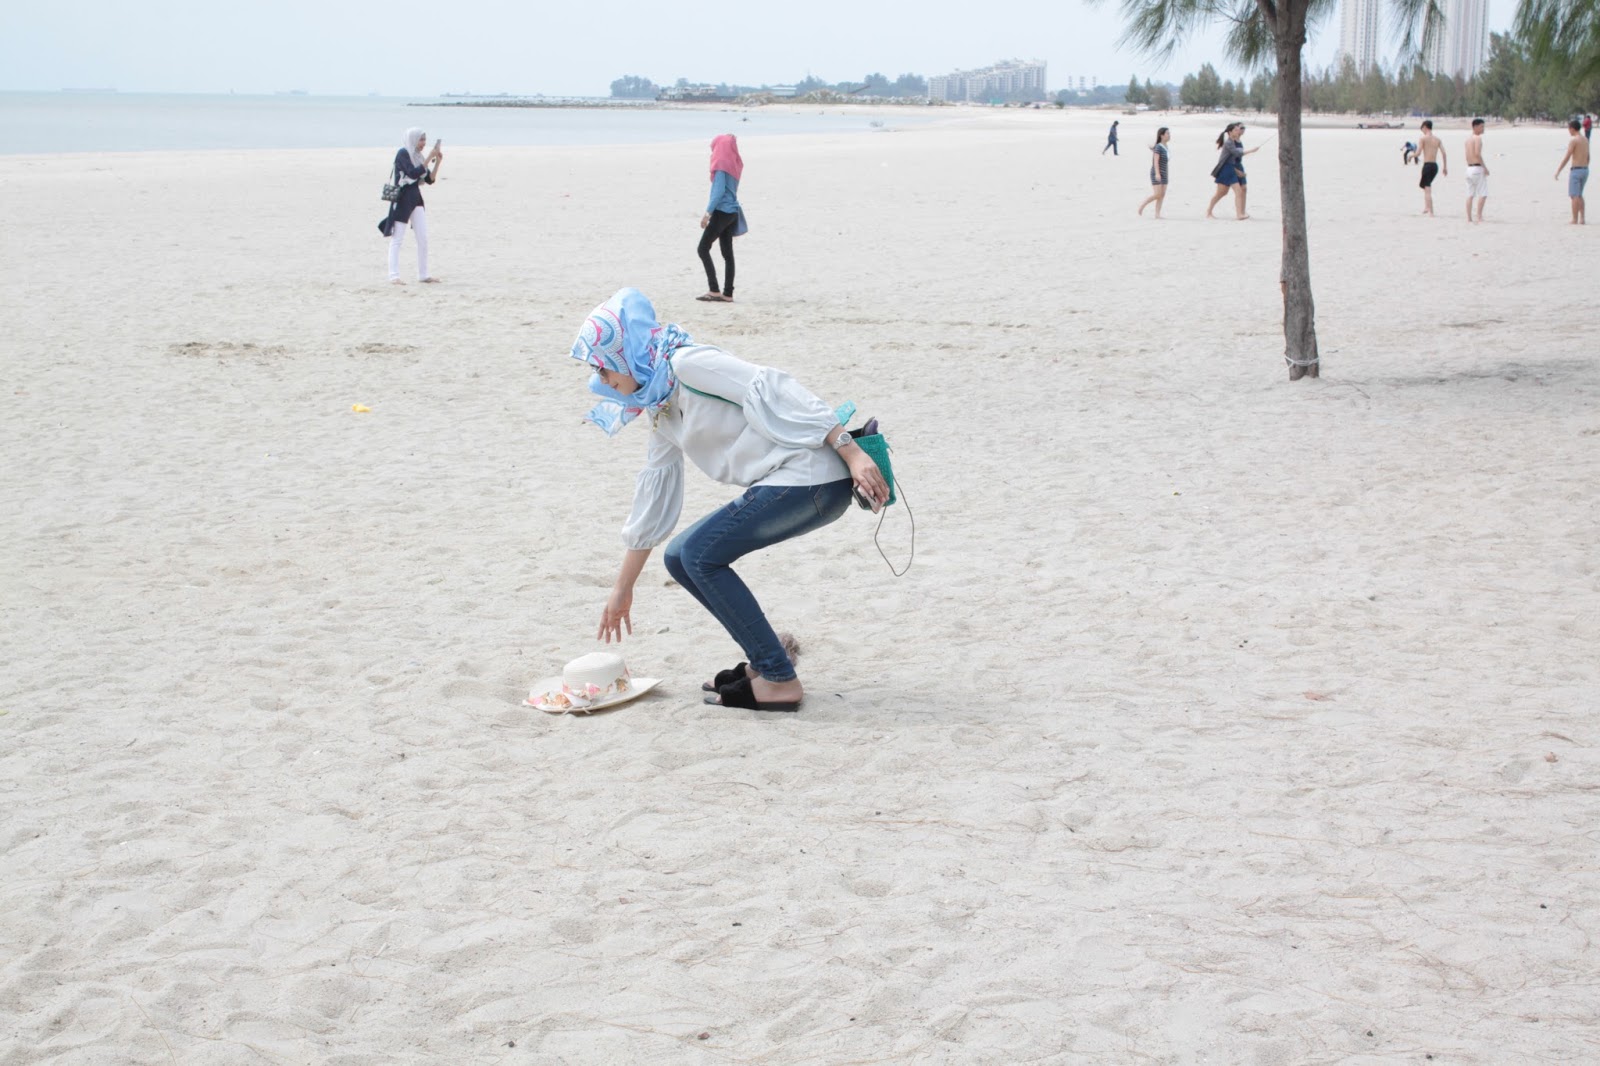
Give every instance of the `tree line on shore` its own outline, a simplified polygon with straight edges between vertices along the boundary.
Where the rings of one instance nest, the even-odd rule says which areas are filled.
[[[1578,74],[1559,66],[1534,61],[1534,32],[1520,28],[1508,34],[1491,34],[1490,54],[1483,68],[1471,79],[1433,74],[1419,63],[1404,63],[1388,69],[1378,64],[1363,74],[1350,58],[1319,72],[1307,71],[1302,81],[1302,110],[1315,113],[1406,114],[1559,120],[1573,114],[1600,111],[1600,73]],[[1100,86],[1091,91],[1061,90],[1052,99],[1059,106],[1144,105],[1156,110],[1187,109],[1275,112],[1278,93],[1274,78],[1264,71],[1236,80],[1222,78],[1209,62],[1174,86],[1132,76],[1127,87]],[[829,83],[810,75],[794,86],[798,97],[819,90],[864,97],[915,99],[927,97],[928,80],[914,73],[901,74],[893,80],[874,72],[857,82]],[[655,99],[664,88],[641,76],[627,75],[611,82],[611,97],[622,99]],[[720,84],[711,87],[719,97],[768,92],[773,87]],[[998,102],[1028,102],[1044,98],[1034,93]],[[687,89],[697,84],[680,77],[674,87]]]
[[[1568,116],[1600,110],[1600,75],[1575,77],[1555,65],[1533,61],[1530,42],[1523,34],[1492,34],[1489,59],[1473,79],[1432,74],[1418,62],[1399,66],[1391,71],[1378,64],[1363,74],[1350,58],[1320,72],[1308,72],[1302,83],[1302,110],[1315,113],[1406,114],[1454,116],[1484,115],[1510,119],[1562,120]],[[1123,101],[1165,111],[1176,103],[1185,108],[1276,111],[1277,93],[1273,78],[1264,73],[1236,81],[1221,79],[1211,64],[1204,64],[1197,73],[1185,76],[1174,98],[1169,87],[1131,77]]]
[[[1403,114],[1454,116],[1482,115],[1511,119],[1561,120],[1571,115],[1600,110],[1600,77],[1575,80],[1546,65],[1532,62],[1527,45],[1510,35],[1491,34],[1490,58],[1474,79],[1434,75],[1418,63],[1389,71],[1378,65],[1362,74],[1351,59],[1303,79],[1303,111],[1316,113]],[[1249,80],[1222,80],[1208,63],[1197,74],[1186,75],[1176,97],[1184,108],[1275,111],[1278,97],[1272,78],[1263,73]],[[1125,102],[1166,110],[1175,103],[1166,86],[1140,83],[1135,76],[1124,93]]]

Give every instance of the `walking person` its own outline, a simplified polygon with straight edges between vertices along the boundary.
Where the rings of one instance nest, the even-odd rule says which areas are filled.
[[[666,569],[728,632],[747,660],[703,685],[707,703],[765,711],[798,711],[804,693],[792,659],[750,590],[730,566],[741,557],[834,523],[850,504],[853,486],[878,510],[889,499],[889,485],[871,457],[857,445],[830,407],[782,371],[745,362],[713,345],[697,344],[676,324],[658,325],[651,302],[636,289],[624,288],[587,316],[570,355],[594,369],[589,388],[602,399],[586,418],[611,436],[641,414],[647,416],[650,432],[644,467],[636,479],[631,512],[623,528],[624,557],[601,616],[597,637],[609,643],[630,630],[634,587],[653,549],[673,533],[683,507],[685,458],[714,480],[745,489],[742,495],[700,519],[672,540],[665,552]]]
[[[742,209],[736,196],[743,167],[735,136],[723,133],[712,140],[710,167],[711,193],[707,208],[700,222],[703,231],[697,251],[706,273],[709,291],[696,299],[708,302],[733,302],[735,266],[732,238],[745,232]],[[717,274],[710,252],[713,242],[719,245],[724,265],[725,280],[719,292]]]
[[[405,143],[396,154],[393,167],[396,185],[400,188],[399,199],[392,203],[389,214],[379,228],[389,237],[388,258],[388,279],[393,284],[404,284],[399,273],[400,251],[408,228],[414,232],[418,258],[418,277],[420,282],[431,283],[439,280],[430,275],[428,267],[428,235],[426,213],[420,185],[435,183],[443,156],[438,143],[424,155],[426,135],[420,127],[406,130]]]
[[[1119,120],[1114,120],[1108,132],[1108,139],[1106,145],[1102,150],[1102,157],[1106,150],[1111,150],[1115,156],[1119,155],[1118,146],[1118,132]]]
[[[1466,182],[1466,208],[1468,221],[1482,223],[1487,198],[1489,170],[1483,160],[1482,148],[1485,123],[1482,118],[1474,118],[1471,124],[1471,133],[1465,142],[1465,156],[1467,165]],[[1477,216],[1474,220],[1474,200],[1476,200]]]
[[[1231,188],[1234,194],[1237,220],[1246,220],[1250,217],[1246,211],[1247,189],[1243,157],[1259,150],[1260,146],[1248,150],[1242,146],[1242,137],[1246,128],[1242,123],[1235,122],[1229,124],[1219,136],[1216,143],[1220,151],[1219,159],[1211,174],[1216,182],[1216,191],[1207,207],[1206,218],[1214,218],[1213,209]]]
[[[1425,119],[1421,124],[1422,131],[1419,149],[1423,161],[1421,177],[1419,185],[1424,194],[1425,204],[1423,214],[1430,216],[1434,214],[1431,186],[1441,172],[1439,162],[1443,163],[1443,176],[1448,176],[1447,156],[1441,140],[1433,133],[1433,122]]]
[[[1170,132],[1168,127],[1162,127],[1158,129],[1155,143],[1152,147],[1152,161],[1150,175],[1152,193],[1139,205],[1138,212],[1141,216],[1146,206],[1155,205],[1154,217],[1159,220],[1168,184],[1168,153],[1167,144],[1170,140]]]
[[[1570,119],[1568,125],[1570,135],[1568,147],[1554,176],[1559,181],[1562,169],[1571,163],[1568,185],[1568,194],[1571,200],[1572,224],[1586,225],[1586,210],[1584,198],[1584,190],[1589,173],[1590,145],[1589,139],[1581,135],[1581,122],[1577,119]]]
[[[1590,140],[1592,133],[1593,119],[1591,114],[1585,113],[1582,120],[1582,129],[1585,140]]]

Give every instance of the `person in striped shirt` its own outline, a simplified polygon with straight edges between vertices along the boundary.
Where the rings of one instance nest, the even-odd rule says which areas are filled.
[[[1168,183],[1168,153],[1167,144],[1170,140],[1170,131],[1168,127],[1161,127],[1157,132],[1156,141],[1152,148],[1152,161],[1150,175],[1152,193],[1139,205],[1138,212],[1142,217],[1144,209],[1151,204],[1155,205],[1154,217],[1159,220]]]

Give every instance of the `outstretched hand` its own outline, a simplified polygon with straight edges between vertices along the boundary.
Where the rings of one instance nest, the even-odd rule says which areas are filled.
[[[604,608],[596,639],[603,640],[608,644],[621,641],[624,627],[630,636],[632,632],[630,615],[632,598],[632,590],[613,589]]]

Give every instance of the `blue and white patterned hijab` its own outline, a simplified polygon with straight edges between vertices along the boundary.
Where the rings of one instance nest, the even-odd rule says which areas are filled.
[[[676,349],[694,343],[677,324],[658,325],[651,301],[635,288],[623,288],[593,311],[584,322],[571,349],[571,356],[597,369],[606,369],[630,376],[640,384],[638,391],[626,396],[604,384],[597,373],[591,377],[589,389],[603,399],[585,417],[611,437],[641,413],[660,411],[678,385],[669,360]]]

